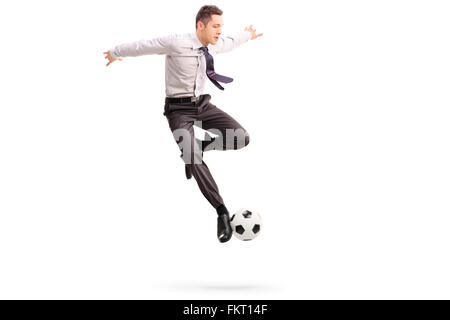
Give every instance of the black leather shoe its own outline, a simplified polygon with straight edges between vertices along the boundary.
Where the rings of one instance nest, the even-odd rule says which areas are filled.
[[[187,179],[191,179],[192,175],[191,169],[189,165],[185,164],[185,171],[186,177]]]
[[[231,239],[232,235],[232,227],[231,229],[229,214],[220,214],[217,219],[218,223],[217,234],[218,240],[223,243],[228,241]]]

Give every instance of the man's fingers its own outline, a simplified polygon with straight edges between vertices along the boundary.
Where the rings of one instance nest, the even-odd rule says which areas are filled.
[[[257,37],[262,36],[264,34],[262,33],[261,33],[256,36]]]

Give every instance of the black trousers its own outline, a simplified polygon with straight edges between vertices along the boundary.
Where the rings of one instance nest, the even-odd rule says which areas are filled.
[[[164,114],[168,120],[169,126],[181,151],[181,157],[186,165],[190,167],[192,174],[196,181],[202,193],[212,206],[216,208],[224,203],[219,191],[218,187],[212,176],[210,171],[203,159],[203,152],[211,150],[236,150],[248,145],[249,141],[249,134],[234,118],[214,105],[210,103],[211,96],[208,94],[200,95],[198,102],[182,103],[171,103],[165,102],[164,110]],[[209,141],[203,141],[195,138],[193,125],[195,125],[218,136],[214,139]]]

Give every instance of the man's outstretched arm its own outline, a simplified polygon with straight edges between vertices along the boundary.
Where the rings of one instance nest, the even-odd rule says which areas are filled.
[[[160,37],[152,39],[144,39],[139,41],[127,43],[119,45],[108,51],[103,53],[106,54],[105,58],[109,60],[108,64],[106,66],[117,60],[122,60],[121,57],[134,57],[143,55],[156,54],[168,54],[171,52],[173,40],[173,35],[168,36]]]
[[[255,29],[252,28],[252,24],[251,26],[245,28],[245,30],[234,35],[230,36],[219,37],[219,40],[215,46],[214,44],[215,53],[223,53],[228,52],[236,48],[249,40],[253,40],[263,35],[263,33],[257,34]]]

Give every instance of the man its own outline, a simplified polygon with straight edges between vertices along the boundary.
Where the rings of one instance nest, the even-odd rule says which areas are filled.
[[[216,210],[218,215],[217,236],[220,242],[227,242],[232,236],[229,213],[220,194],[217,186],[203,158],[203,152],[209,150],[225,150],[241,148],[249,144],[249,136],[246,130],[235,120],[229,115],[210,103],[211,96],[205,92],[206,81],[211,81],[219,90],[225,90],[219,82],[228,83],[234,79],[215,73],[213,56],[217,54],[230,51],[244,43],[262,36],[253,29],[251,25],[233,36],[221,37],[223,23],[222,12],[218,7],[208,5],[201,8],[196,17],[196,33],[176,34],[148,40],[144,40],[120,45],[104,53],[109,61],[106,66],[123,57],[136,56],[151,54],[166,54],[165,78],[166,82],[166,95],[164,113],[167,119],[171,130],[182,152],[181,156],[185,164],[185,173],[188,180],[193,175],[201,191],[205,197]],[[213,139],[207,133],[204,140],[197,140],[194,135],[193,125],[200,126],[204,129],[218,135]]]

